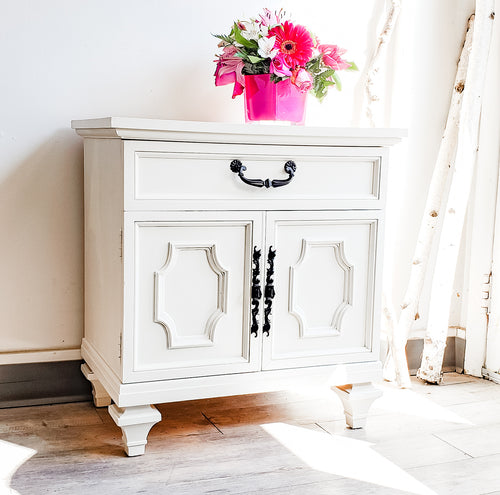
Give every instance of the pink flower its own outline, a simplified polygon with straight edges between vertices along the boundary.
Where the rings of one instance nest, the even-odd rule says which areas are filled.
[[[314,43],[310,34],[304,26],[299,25],[295,25],[287,20],[284,24],[269,30],[269,37],[276,36],[275,48],[279,49],[287,66],[293,68],[297,66],[303,66],[310,60]]]
[[[307,92],[311,90],[313,86],[313,77],[309,72],[301,68],[296,71],[294,71],[291,79],[291,83],[295,85],[299,90],[299,91],[303,93]]]
[[[270,72],[280,77],[286,77],[293,76],[289,66],[286,63],[284,59],[284,54],[279,53],[271,62],[270,68]]]
[[[271,28],[282,23],[282,20],[285,14],[285,12],[281,9],[273,13],[268,9],[264,7],[264,13],[260,15],[260,23],[264,26],[270,27]]]
[[[322,59],[324,64],[328,66],[334,70],[340,70],[349,68],[351,65],[340,57],[347,51],[344,49],[340,48],[336,45],[331,45],[323,44],[318,46],[319,53],[322,53]]]
[[[234,83],[233,95],[232,96],[233,100],[237,96],[243,93],[244,87],[244,78],[242,71],[244,64],[241,58],[235,55],[238,49],[232,45],[224,46],[223,53],[218,57],[215,75],[215,85],[218,86]]]

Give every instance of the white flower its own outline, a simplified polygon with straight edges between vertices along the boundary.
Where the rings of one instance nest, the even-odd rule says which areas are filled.
[[[256,21],[252,20],[250,21],[241,21],[241,23],[244,27],[245,29],[241,31],[241,35],[248,40],[256,40],[261,36],[260,27],[260,26]]]
[[[260,38],[258,41],[259,48],[258,53],[261,57],[265,58],[269,58],[273,59],[278,53],[278,49],[274,49],[276,37],[274,36],[270,38]]]

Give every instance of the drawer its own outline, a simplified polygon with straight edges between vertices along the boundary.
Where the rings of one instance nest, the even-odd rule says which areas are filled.
[[[124,141],[125,210],[200,209],[236,209],[240,210],[265,209],[273,210],[292,209],[378,209],[382,207],[385,192],[382,187],[387,159],[387,150],[382,148],[356,147],[247,145],[234,144]],[[281,187],[255,187],[243,182],[239,176],[231,170],[230,165],[233,160],[239,160],[245,167],[244,176],[250,179],[286,179],[290,177],[284,170],[285,163],[291,160],[296,164],[296,171],[290,182]]]

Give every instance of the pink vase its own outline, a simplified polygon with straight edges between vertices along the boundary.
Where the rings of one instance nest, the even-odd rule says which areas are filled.
[[[299,124],[304,124],[305,116],[305,107],[307,92],[303,93],[288,79],[275,83],[270,78],[270,74],[262,74],[258,75],[245,75],[245,122],[260,121],[287,121]]]

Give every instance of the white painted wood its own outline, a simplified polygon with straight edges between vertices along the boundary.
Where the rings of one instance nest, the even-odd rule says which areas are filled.
[[[380,128],[374,129],[352,128],[335,128],[321,127],[248,125],[210,122],[198,122],[119,117],[106,117],[106,118],[82,120],[72,120],[72,127],[79,134],[84,137],[156,140],[164,141],[229,143],[286,145],[353,146],[389,146],[400,142],[407,134],[406,129],[392,129]]]
[[[494,372],[486,368],[482,368],[482,376],[487,379],[492,381],[500,385],[500,373]]]
[[[121,428],[125,447],[125,451],[128,456],[136,456],[144,454],[147,441],[147,436],[154,425],[161,420],[161,414],[154,406],[150,405],[133,406],[125,408],[121,408],[114,404],[108,407],[110,415],[118,426]]]
[[[296,264],[289,268],[289,297],[288,304],[289,313],[296,317],[299,327],[300,338],[310,338],[336,335],[340,335],[344,313],[353,306],[354,267],[348,261],[345,256],[344,241],[308,240],[303,238],[299,258]],[[319,295],[326,298],[325,305],[329,315],[317,324],[307,324],[308,316],[303,307],[310,305],[309,317],[317,317],[318,297],[312,299],[310,291],[300,286],[303,279],[308,279],[313,292],[317,285],[321,286]],[[314,266],[318,267],[318,253],[323,253],[323,269],[329,268],[333,283],[328,283],[320,277],[316,279],[321,281],[320,285],[314,279]],[[337,302],[329,295],[325,296],[324,291],[332,288],[337,289]],[[299,297],[298,292],[302,292],[304,297]]]
[[[353,429],[361,428],[365,426],[369,409],[374,401],[378,398],[382,396],[382,391],[376,388],[370,383],[360,383],[356,384],[343,386],[337,386],[333,388],[343,403],[347,426]]]
[[[85,161],[84,166],[84,181],[85,273],[84,277],[85,297],[85,322],[84,337],[89,339],[117,375],[121,375],[120,348],[120,337],[123,325],[123,261],[122,257],[123,209],[123,185],[122,143],[118,140],[85,139],[84,144]]]
[[[271,316],[271,329],[269,337],[263,336],[263,369],[331,364],[356,361],[378,360],[378,345],[379,319],[374,317],[375,289],[379,287],[381,270],[375,286],[377,225],[380,215],[379,211],[359,212],[344,212],[271,212],[267,213],[266,254],[271,246],[276,249],[274,285],[276,293]],[[348,278],[331,245],[336,242],[342,242],[345,263],[351,267]],[[338,311],[343,306],[343,317],[338,328],[333,327]],[[304,259],[303,245],[308,243],[316,245]],[[301,271],[296,267],[301,264],[305,265]],[[344,306],[345,300],[350,300],[351,304]]]
[[[354,383],[376,382],[382,380],[381,361],[357,362],[327,366],[317,366],[305,367],[298,370],[294,368],[251,373],[245,373],[223,374],[203,377],[187,378],[180,380],[153,380],[146,382],[124,383],[116,376],[91,345],[84,341],[82,352],[85,360],[97,375],[115,403],[120,407],[126,407],[152,403],[156,404],[205,398],[266,392],[307,387],[313,383],[322,386],[333,386]]]
[[[96,379],[115,403],[109,410],[123,431],[129,455],[142,454],[150,425],[149,404],[272,390],[317,380],[331,386],[371,382],[381,378],[379,353],[380,285],[385,194],[389,151],[383,147],[400,139],[403,132],[383,130],[324,130],[277,128],[120,119],[73,123],[86,138],[86,202],[86,269],[89,273],[86,333],[82,343],[82,355]],[[265,293],[267,256],[272,245],[278,252],[270,337],[264,336],[264,297],[259,300],[257,335],[251,335],[252,256],[254,249],[260,250],[260,289]],[[284,161],[294,159],[298,166],[295,179],[285,187],[266,190],[245,185],[228,167],[231,159],[244,159],[249,178],[282,178]]]
[[[228,271],[223,268],[217,258],[216,251],[216,244],[196,242],[186,244],[168,241],[165,264],[154,273],[155,282],[154,295],[154,321],[163,325],[165,329],[167,340],[166,344],[168,349],[192,348],[214,345],[216,327],[219,320],[227,311]],[[138,253],[138,257],[147,258],[147,253]],[[168,226],[161,224],[160,228],[171,230]],[[195,279],[190,280],[189,275],[195,272]],[[196,312],[190,311],[193,306],[197,308]],[[177,314],[175,319],[172,314],[173,310]],[[244,244],[239,251],[244,252]],[[146,252],[149,246],[145,246]]]
[[[97,377],[85,362],[81,367],[82,372],[85,377],[91,382],[92,388],[93,400],[95,407],[105,407],[111,405],[111,399],[109,395],[104,387],[100,382]]]
[[[497,18],[494,24],[484,90],[480,126],[480,131],[476,178],[474,186],[473,202],[469,208],[468,217],[471,217],[471,228],[467,233],[470,240],[469,288],[466,327],[474,330],[469,333],[466,343],[464,369],[469,373],[480,376],[482,366],[497,374],[500,370],[500,289],[499,285],[500,247],[500,208],[499,181],[500,149],[498,145],[498,136],[500,136],[500,94],[498,90],[500,83],[500,25]],[[490,285],[489,318],[485,314],[483,301],[482,286],[485,277],[491,270],[492,274]],[[496,7],[497,17],[500,5],[497,0]],[[491,207],[496,203],[496,208]]]
[[[0,352],[0,365],[7,364],[13,364],[32,363],[45,362],[68,361],[81,359],[81,352],[80,348],[76,348],[72,349],[53,349],[30,351],[8,352]]]
[[[492,272],[490,286],[490,313],[488,323],[485,356],[485,366],[486,370],[482,370],[482,374],[488,376],[488,372],[492,372],[496,374],[500,373],[500,193],[500,176],[499,174],[496,203],[496,214],[494,228],[494,236],[492,258]],[[466,349],[466,363],[467,369],[475,368],[480,362],[482,355],[474,352],[474,348],[480,343],[478,342],[471,343],[467,342]]]
[[[318,208],[318,200],[326,208],[380,208],[385,200],[380,187],[381,173],[381,149],[375,148],[308,147],[266,145],[256,146],[238,144],[233,145],[210,143],[184,143],[129,141],[124,143],[125,175],[125,210],[186,209],[198,208],[203,209],[286,209],[290,207],[290,200],[295,200],[295,209]],[[247,169],[244,173],[247,178],[284,179],[289,176],[283,170],[286,162],[293,158],[297,168],[294,178],[286,187],[271,189],[250,187],[229,169],[233,159],[239,159]]]
[[[125,269],[126,290],[123,341],[123,382],[179,378],[227,373],[257,371],[259,367],[260,341],[250,337],[250,299],[251,259],[253,246],[262,244],[262,213],[258,212],[139,212],[126,214],[124,248],[129,261]],[[159,280],[158,275],[164,267],[172,244],[191,247],[210,246],[226,274],[225,281],[220,285],[203,249],[188,250],[178,255],[177,268],[165,273],[165,280]],[[215,322],[214,313],[219,303],[224,309]],[[161,306],[155,315],[155,299]]]

